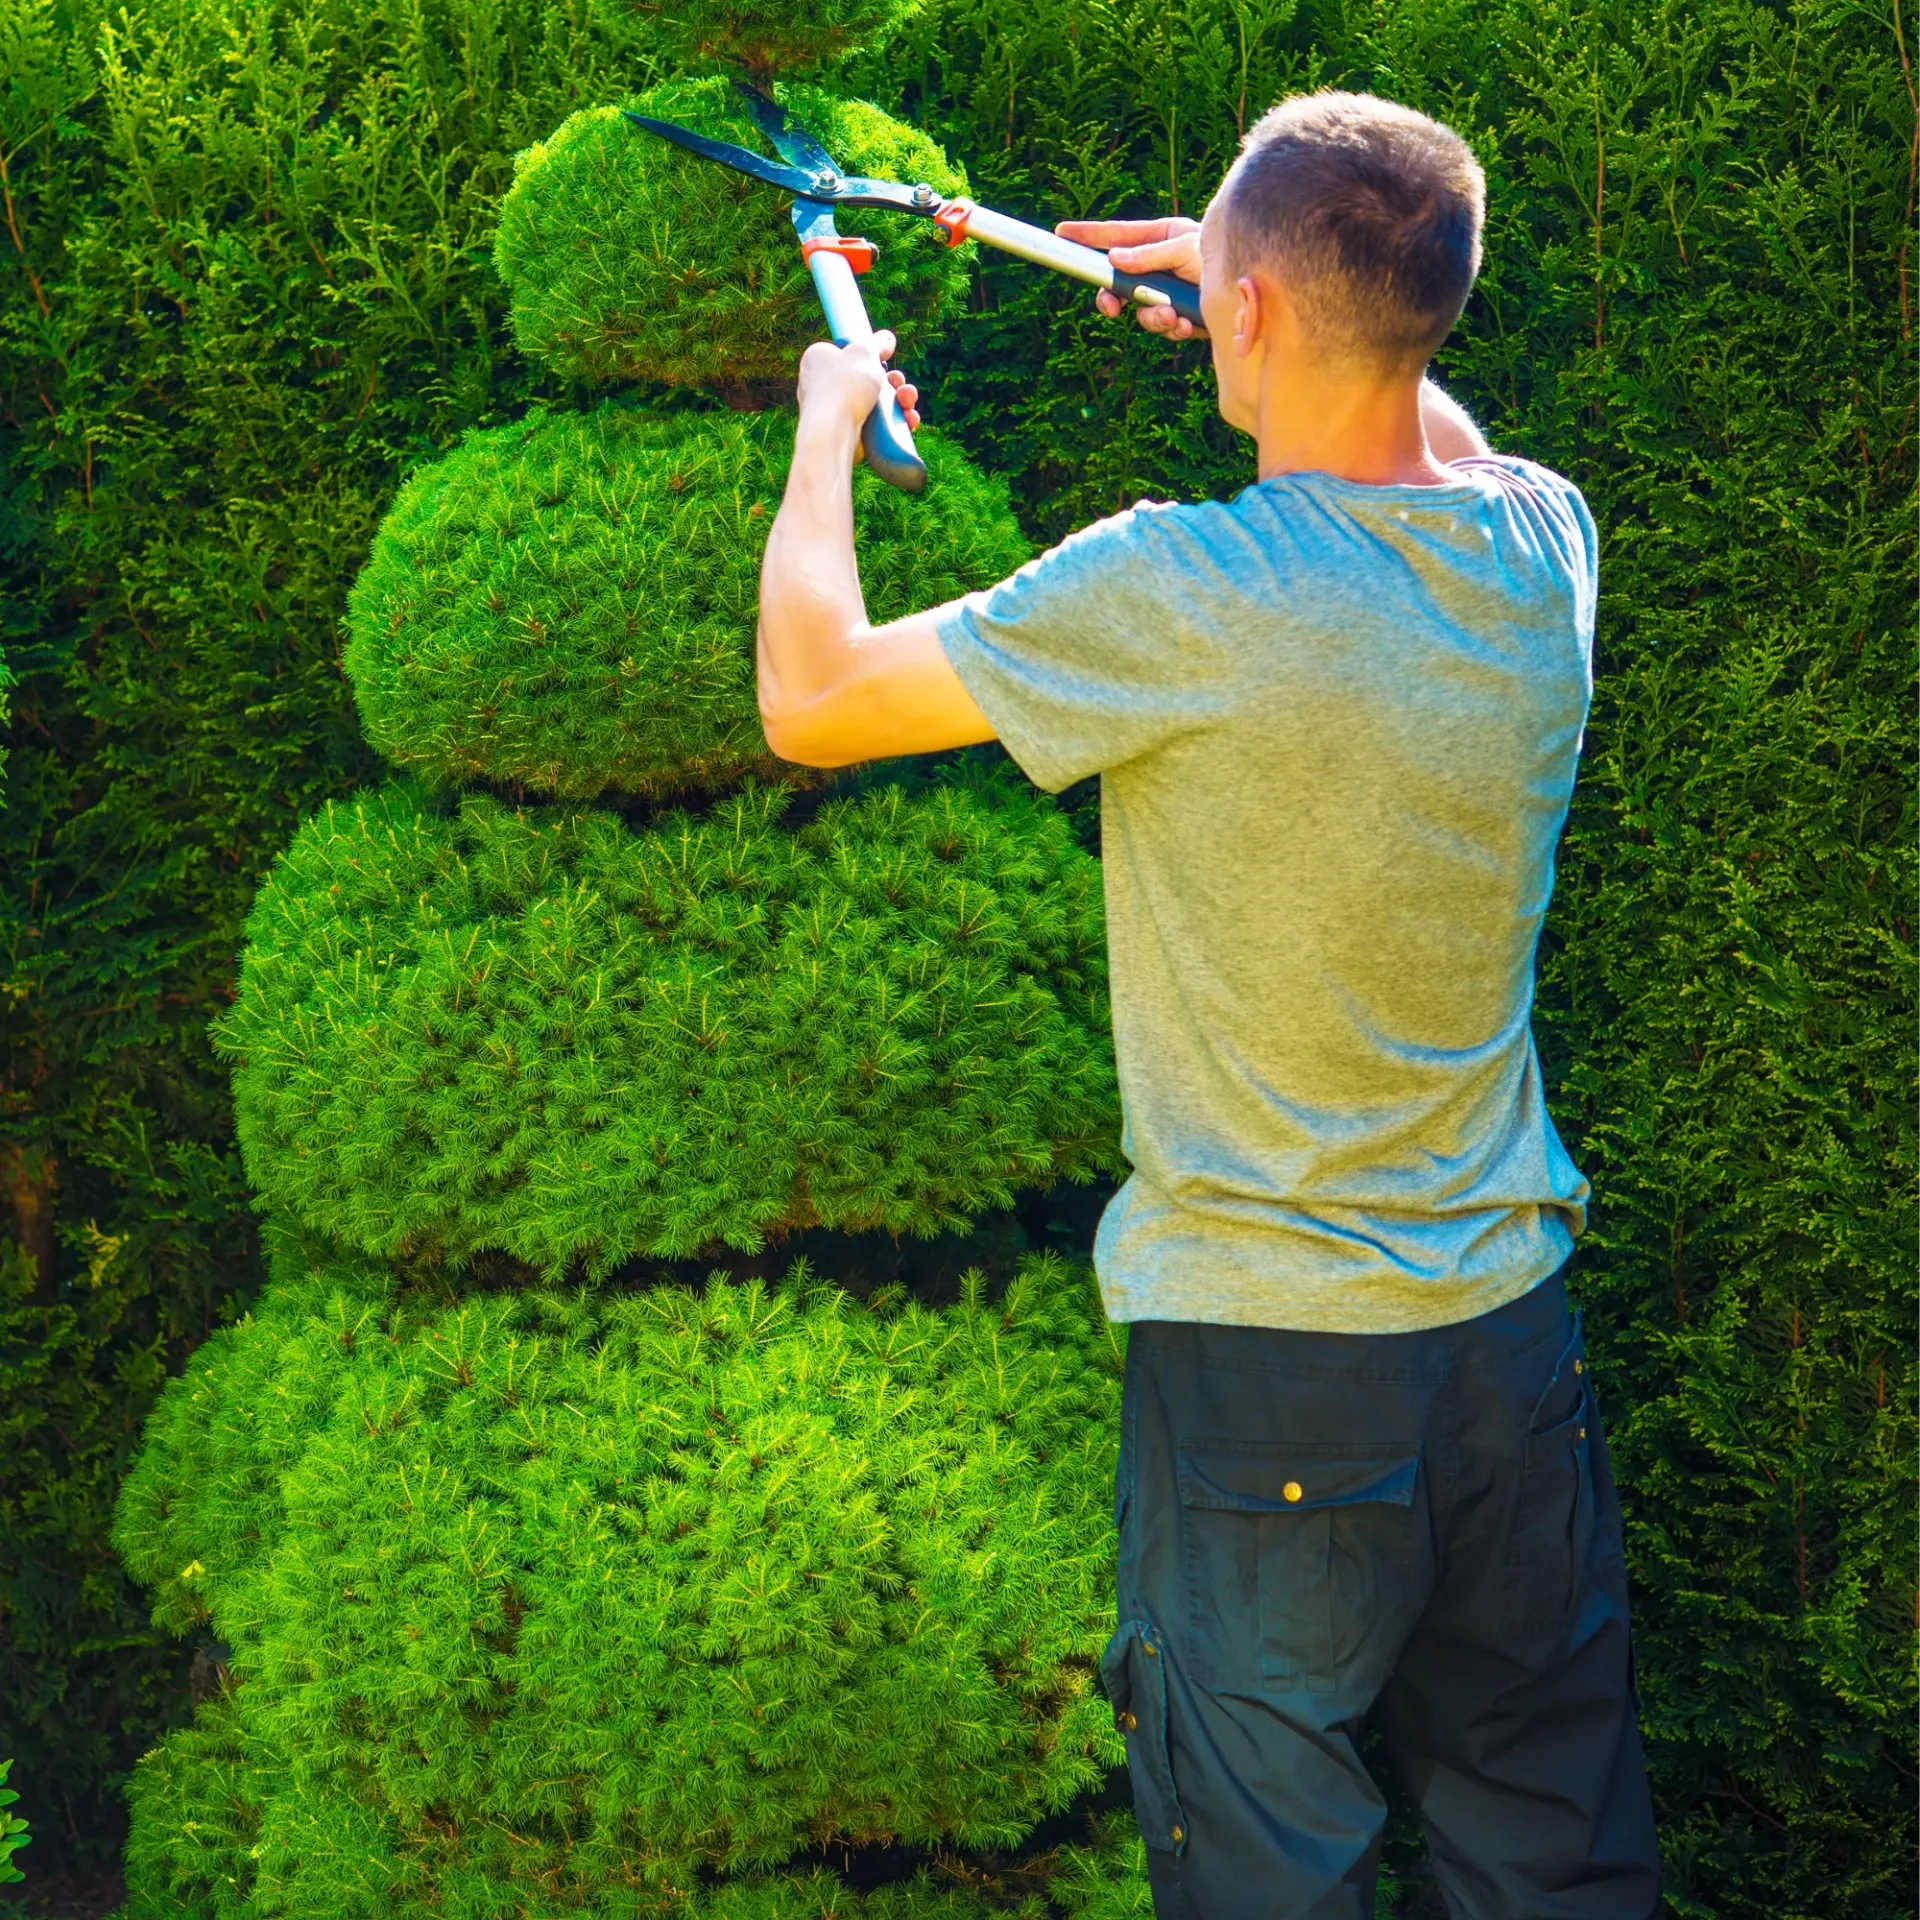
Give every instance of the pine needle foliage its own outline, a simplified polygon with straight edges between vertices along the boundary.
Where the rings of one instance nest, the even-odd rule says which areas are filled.
[[[10,1758],[0,1761],[0,1884],[18,1883],[26,1878],[11,1857],[30,1842],[30,1823],[7,1810],[19,1800],[19,1792],[6,1784],[13,1762]]]
[[[297,838],[255,907],[236,1005],[219,1030],[234,1058],[239,1133],[251,1174],[277,1207],[365,1252],[459,1259],[492,1246],[554,1274],[574,1260],[599,1274],[634,1254],[689,1255],[715,1242],[750,1250],[780,1231],[812,1224],[932,1235],[1037,1185],[1114,1166],[1117,1104],[1106,1032],[1099,873],[1052,806],[1004,776],[832,801],[804,826],[783,826],[789,793],[749,787],[700,817],[672,812],[637,830],[617,815],[554,805],[521,809],[475,794],[447,813],[405,783],[326,808]]]
[[[630,795],[726,786],[746,775],[792,783],[806,773],[770,755],[755,704],[753,658],[760,558],[792,456],[793,416],[655,411],[609,403],[587,413],[535,411],[518,423],[474,432],[452,456],[416,474],[394,503],[352,592],[345,664],[369,738],[392,762],[448,784],[479,777],[545,793],[588,799],[610,788]],[[1030,551],[1006,504],[1005,491],[929,430],[917,438],[932,477],[926,497],[911,501],[861,469],[855,475],[855,516],[867,610],[876,623],[992,584],[1022,564]]]
[[[636,379],[735,390],[792,379],[801,349],[821,332],[817,299],[794,237],[786,196],[635,128],[612,104],[583,109],[515,160],[515,184],[501,207],[494,262],[511,292],[514,336],[521,350],[562,376],[601,383]],[[929,221],[900,219],[877,236],[878,258],[861,285],[876,324],[895,329],[904,355],[923,351],[964,293],[973,245],[952,251]],[[851,173],[933,185],[944,197],[964,194],[967,180],[929,138],[868,104],[797,82],[774,93]],[[759,151],[767,149],[743,99],[728,79],[674,80],[620,104]]]
[[[870,1892],[856,1892],[831,1871],[798,1869],[737,1876],[664,1897],[654,1884],[623,1874],[597,1879],[576,1865],[569,1844],[531,1834],[517,1820],[461,1822],[444,1810],[407,1818],[350,1789],[338,1774],[316,1776],[297,1795],[284,1791],[293,1764],[253,1724],[247,1686],[209,1700],[196,1719],[143,1757],[131,1784],[137,1836],[127,1858],[128,1914],[163,1913],[171,1920],[259,1920],[259,1916],[300,1914],[303,1920],[380,1920],[413,1911],[524,1920],[1152,1920],[1138,1836],[1058,1850],[1043,1893],[1013,1888],[946,1855],[935,1869]]]
[[[340,1248],[400,1262],[433,1291],[430,1326],[351,1327],[332,1369],[298,1336],[299,1392],[269,1395],[263,1460],[167,1471],[167,1406],[122,1505],[121,1551],[163,1593],[156,1620],[229,1632],[237,1694],[204,1716],[182,1758],[211,1753],[221,1818],[176,1817],[202,1781],[163,1764],[133,1806],[136,1904],[193,1898],[239,1911],[505,1913],[614,1886],[626,1912],[684,1909],[711,1875],[776,1867],[808,1845],[1010,1845],[1103,1776],[1118,1749],[1092,1679],[1106,1631],[1113,1354],[1079,1284],[1078,1332],[1107,1362],[1092,1393],[1058,1343],[1077,1322],[1020,1302],[1068,1279],[1042,1262],[991,1312],[976,1274],[953,1312],[859,1309],[799,1271],[778,1299],[757,1282],[545,1295],[517,1282],[583,1277],[819,1227],[936,1235],[1031,1188],[1116,1168],[1097,870],[1052,805],[975,757],[916,791],[884,783],[796,811],[792,784],[771,785],[745,677],[756,565],[790,427],[604,405],[473,438],[403,496],[353,607],[353,660],[377,731],[444,784],[405,780],[324,811],[297,836],[250,916],[237,1003],[218,1036],[235,1058],[236,1131],[264,1202]],[[718,177],[603,112],[571,123],[519,168],[498,252],[528,342],[549,328],[557,375],[718,384],[743,403],[758,372],[726,327],[750,248],[700,204]],[[986,584],[1026,553],[1003,500],[951,455],[952,499],[877,507],[909,606],[946,584]],[[275,1315],[210,1345],[200,1395],[179,1400],[183,1452],[247,1427]],[[605,260],[646,233],[656,274],[622,368],[571,347],[607,338]],[[721,789],[702,815],[445,791],[462,778],[637,799]],[[919,136],[821,95],[812,105],[860,165]],[[740,109],[717,81],[648,104]],[[201,1488],[240,1493],[227,1512],[202,1512]]]
[[[164,1395],[122,1504],[115,1542],[175,1629],[206,1621],[230,1646],[226,1700],[141,1767],[131,1876],[137,1897],[199,1893],[191,1912],[337,1914],[420,1910],[428,1886],[451,1912],[476,1885],[501,1912],[542,1889],[556,1912],[629,1888],[606,1912],[661,1911],[694,1892],[702,1869],[768,1867],[809,1845],[885,1840],[1003,1844],[1102,1776],[1117,1747],[1093,1670],[1109,1627],[1119,1357],[1083,1274],[1043,1257],[995,1294],[975,1273],[950,1310],[881,1297],[862,1307],[800,1265],[782,1283],[469,1293],[373,1265],[288,1255],[255,1313],[212,1339]]]

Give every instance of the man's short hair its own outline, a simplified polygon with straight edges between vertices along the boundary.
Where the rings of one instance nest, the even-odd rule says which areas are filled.
[[[1425,363],[1445,339],[1463,309],[1479,267],[1485,200],[1485,175],[1464,141],[1449,128],[1409,108],[1374,96],[1327,91],[1284,99],[1249,130],[1221,191],[1228,266],[1237,279],[1255,265],[1267,267],[1286,289],[1316,350],[1396,368]]]

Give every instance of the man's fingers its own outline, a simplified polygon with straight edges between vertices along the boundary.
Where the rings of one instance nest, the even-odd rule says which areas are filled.
[[[1128,274],[1170,273],[1196,286],[1202,281],[1198,222],[1178,215],[1155,220],[1115,221],[1068,221],[1057,224],[1056,232],[1067,239],[1106,250],[1115,268]],[[1194,339],[1201,331],[1167,306],[1138,306],[1138,322],[1151,334],[1178,340]],[[1119,318],[1128,303],[1107,290],[1096,294],[1097,309],[1108,318]]]
[[[1111,319],[1120,317],[1131,307],[1143,329],[1159,336],[1180,340],[1204,337],[1204,329],[1198,328],[1179,314],[1170,304],[1145,305],[1125,302],[1109,291],[1101,290],[1096,295],[1096,306],[1101,313]]]
[[[1054,231],[1061,237],[1096,248],[1129,247],[1165,240],[1178,234],[1198,231],[1197,223],[1181,216],[1148,220],[1075,220],[1058,223]]]
[[[1201,277],[1201,264],[1198,243],[1191,235],[1183,235],[1148,244],[1115,246],[1109,251],[1113,264],[1122,270],[1136,274],[1157,271],[1171,271],[1197,285]]]
[[[1182,340],[1194,337],[1197,330],[1169,304],[1138,307],[1139,322],[1144,330],[1163,337]]]
[[[803,354],[799,368],[798,398],[802,414],[823,419],[838,414],[850,429],[857,429],[874,405],[878,394],[871,382],[875,373],[895,396],[910,430],[919,426],[918,391],[902,372],[884,364],[896,347],[895,334],[883,328],[869,338],[840,347],[822,341],[810,345]],[[856,444],[854,458],[861,458]]]
[[[895,395],[902,416],[910,432],[917,431],[921,423],[921,416],[917,410],[918,390],[899,369],[887,368],[886,377]]]

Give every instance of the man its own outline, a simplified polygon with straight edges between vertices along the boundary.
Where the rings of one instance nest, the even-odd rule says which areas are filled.
[[[1597,554],[1579,492],[1539,466],[1499,457],[1423,372],[1461,312],[1478,266],[1485,184],[1466,145],[1423,115],[1361,95],[1288,99],[1255,127],[1202,221],[1062,229],[1198,281],[1224,418],[1256,439],[1259,481],[1227,504],[1143,505],[1080,532],[991,591],[873,629],[857,584],[849,485],[860,423],[885,377],[912,413],[917,395],[872,347],[807,351],[792,475],[765,554],[759,648],[761,714],[776,753],[822,767],[997,738],[1044,789],[1100,773],[1115,1035],[1132,1176],[1104,1214],[1095,1254],[1109,1316],[1131,1325],[1118,1494],[1120,1626],[1106,1660],[1161,1920],[1371,1917],[1384,1807],[1356,1747],[1371,1714],[1423,1818],[1448,1906],[1473,1920],[1644,1920],[1659,1907],[1657,1851],[1634,1714],[1619,1515],[1579,1334],[1560,1278],[1589,1194],[1547,1116],[1530,1030],[1533,960],[1588,706]]]

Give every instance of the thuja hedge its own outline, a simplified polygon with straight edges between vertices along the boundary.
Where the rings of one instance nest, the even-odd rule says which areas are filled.
[[[1589,491],[1605,536],[1599,696],[1543,959],[1540,1022],[1559,1120],[1599,1187],[1579,1270],[1629,1506],[1643,1695],[1679,1911],[1703,1915],[1903,1913],[1911,1844],[1910,1550],[1911,823],[1904,765],[1911,526],[1912,107],[1898,22],[1839,5],[1723,0],[1137,4],[936,0],[842,80],[942,139],[982,197],[1020,212],[1195,208],[1249,114],[1286,86],[1344,80],[1433,107],[1472,134],[1493,180],[1488,274],[1442,369],[1505,444],[1562,465]],[[153,1629],[104,1542],[113,1495],[159,1379],[234,1308],[256,1273],[225,1088],[206,1041],[257,880],[301,817],[369,772],[337,666],[346,586],[406,471],[534,398],[487,255],[513,157],[567,117],[652,82],[642,16],[544,0],[440,1],[396,18],[329,0],[128,11],[72,0],[0,0],[0,133],[9,209],[0,241],[0,457],[6,464],[0,638],[18,675],[1,843],[8,1016],[0,1162],[13,1219],[0,1350],[0,1749],[17,1752],[43,1871],[57,1847],[112,1851],[115,1784],[161,1724],[183,1719],[186,1654]],[[1136,494],[1230,489],[1247,468],[1211,420],[1202,359],[1100,324],[1077,292],[989,257],[972,307],[925,368],[929,413],[1011,481],[1031,535],[1049,537]]]
[[[42,1873],[73,1857],[113,1858],[125,1772],[163,1724],[184,1719],[191,1648],[156,1636],[106,1541],[112,1503],[157,1387],[257,1282],[251,1209],[235,1152],[225,1069],[214,1062],[206,1023],[229,996],[243,918],[264,869],[318,802],[372,772],[338,665],[344,593],[402,476],[474,424],[519,413],[527,396],[487,253],[514,156],[568,116],[651,77],[578,7],[538,0],[487,8],[436,0],[403,15],[330,0],[128,9],[78,0],[0,0],[0,457],[5,469],[0,641],[18,678],[0,845],[0,942],[5,955],[0,1168],[10,1226],[0,1272],[0,1747],[16,1754]]]

